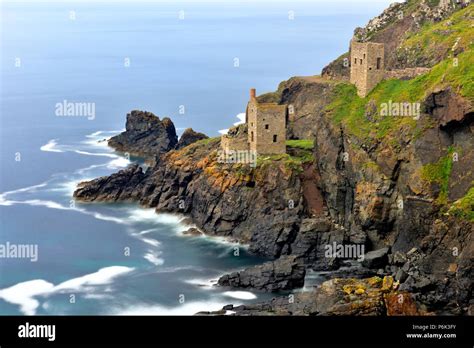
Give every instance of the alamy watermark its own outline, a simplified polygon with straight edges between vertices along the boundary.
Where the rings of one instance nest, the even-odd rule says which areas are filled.
[[[248,164],[253,168],[255,168],[257,163],[257,151],[241,150],[229,150],[225,151],[220,149],[218,152],[218,157],[217,162],[220,163],[233,164],[237,163]]]
[[[5,244],[0,244],[0,258],[15,258],[30,259],[31,262],[36,262],[38,259],[38,244],[13,244],[7,241]]]
[[[381,103],[379,112],[380,116],[403,117],[411,117],[415,120],[419,120],[421,113],[421,104],[418,102],[411,103],[409,102],[394,102],[391,100],[389,100],[388,103]]]
[[[96,108],[94,102],[71,102],[64,100],[55,104],[55,112],[56,116],[61,117],[87,117],[88,120],[94,120],[96,115]]]
[[[330,244],[325,245],[325,257],[328,258],[352,259],[355,259],[360,262],[364,260],[365,254],[365,246],[361,244],[341,244],[334,242]]]

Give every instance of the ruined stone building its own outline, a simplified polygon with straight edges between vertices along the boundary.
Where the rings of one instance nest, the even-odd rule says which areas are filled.
[[[246,111],[246,124],[230,129],[228,133],[221,138],[221,147],[224,152],[248,150],[255,152],[260,155],[282,154],[286,153],[286,134],[287,106],[274,103],[259,103],[256,97],[256,89],[250,89],[250,100],[248,103]]]
[[[358,42],[352,39],[351,43],[350,66],[350,80],[357,88],[358,95],[361,97],[365,97],[385,76],[384,56],[384,44],[380,43],[364,42]]]

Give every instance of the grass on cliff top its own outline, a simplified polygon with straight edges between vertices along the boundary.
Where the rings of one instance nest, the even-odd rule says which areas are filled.
[[[312,150],[314,147],[314,140],[308,139],[299,139],[297,140],[287,140],[286,142],[286,146],[288,147],[300,149],[305,150]]]
[[[463,219],[465,219],[471,222],[474,222],[474,187],[473,185],[469,190],[466,195],[462,198],[453,203],[453,204],[449,210],[448,213]]]
[[[346,130],[362,140],[384,139],[385,137],[396,136],[403,127],[415,134],[420,123],[411,117],[398,117],[388,116],[382,117],[378,115],[382,104],[390,101],[401,103],[418,103],[422,105],[427,96],[437,88],[443,88],[451,86],[453,90],[474,103],[474,53],[472,44],[469,50],[460,54],[456,66],[452,59],[447,59],[432,68],[430,72],[410,80],[385,80],[375,87],[366,98],[358,97],[355,86],[348,83],[341,83],[336,86],[336,96],[330,105],[326,109],[332,119],[335,123],[345,125]],[[376,108],[375,122],[369,121],[366,115],[370,101]]]
[[[413,34],[406,39],[401,46],[399,51],[402,53],[407,51],[412,53],[419,57],[430,58],[443,57],[447,57],[452,54],[453,50],[464,50],[468,49],[474,39],[474,30],[472,27],[472,16],[474,16],[474,5],[471,5],[454,13],[448,18],[438,23],[425,23],[421,30]]]

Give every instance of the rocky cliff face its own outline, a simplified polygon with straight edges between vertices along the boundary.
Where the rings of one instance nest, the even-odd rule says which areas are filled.
[[[226,237],[249,244],[251,252],[275,259],[267,264],[225,276],[220,280],[221,286],[254,287],[267,291],[287,290],[301,285],[301,262],[308,268],[332,272],[334,277],[366,277],[375,274],[394,278],[396,283],[390,289],[410,294],[407,308],[398,308],[390,290],[388,294],[380,283],[364,295],[363,291],[345,293],[343,288],[351,283],[332,283],[316,292],[298,294],[297,307],[287,305],[285,297],[250,308],[231,309],[242,315],[258,313],[345,314],[411,314],[425,311],[446,314],[473,313],[472,295],[473,215],[472,190],[474,179],[474,128],[472,88],[465,76],[472,76],[472,55],[462,53],[459,68],[447,62],[439,62],[441,54],[429,64],[439,63],[426,75],[411,82],[390,81],[380,84],[367,99],[358,98],[353,87],[344,82],[337,70],[326,70],[332,79],[317,77],[297,77],[281,83],[277,91],[259,97],[260,101],[275,102],[293,106],[287,133],[291,139],[312,139],[314,146],[311,163],[294,160],[298,152],[290,148],[288,156],[258,158],[256,169],[247,165],[222,163],[217,156],[220,139],[203,139],[170,151],[176,144],[172,126],[147,116],[138,121],[136,113],[127,120],[127,131],[110,144],[122,151],[136,152],[155,158],[155,165],[144,171],[136,165],[112,175],[81,184],[73,195],[83,201],[133,201],[158,210],[185,214],[205,233]],[[392,6],[364,30],[355,31],[361,40],[377,40],[399,35],[404,22],[412,31],[420,10],[424,13],[423,22],[462,23],[472,6],[460,11],[457,7],[441,11],[412,5],[419,2],[410,1],[406,4]],[[411,97],[422,105],[418,117],[381,117],[380,110],[381,103]],[[365,262],[355,264],[325,255],[325,247],[334,243],[344,245],[360,245],[365,247]],[[401,7],[417,16],[403,19],[394,16]],[[160,129],[157,133],[165,146],[157,146],[149,129]],[[389,59],[395,67],[400,61],[392,54]],[[406,39],[396,40],[398,46],[408,44]],[[363,283],[365,291],[375,285]],[[329,308],[320,301],[329,301]],[[155,144],[151,151],[147,143]]]
[[[208,138],[205,134],[198,132],[195,131],[191,128],[187,128],[183,133],[180,138],[176,146],[176,149],[181,149],[197,141]]]

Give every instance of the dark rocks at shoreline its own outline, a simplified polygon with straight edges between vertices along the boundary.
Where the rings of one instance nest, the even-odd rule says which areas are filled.
[[[176,146],[176,149],[181,149],[197,141],[205,139],[208,139],[208,136],[202,133],[194,131],[192,128],[187,128],[183,133],[180,138]]]
[[[268,301],[252,304],[235,306],[231,304],[224,306],[221,310],[213,312],[200,312],[195,315],[227,315],[250,316],[287,315],[309,316],[307,315],[340,316],[354,315],[358,316],[389,315],[420,315],[427,314],[417,307],[410,293],[398,291],[392,277],[373,277],[364,279],[332,279],[324,282],[318,287],[311,290],[276,297]],[[403,301],[396,300],[403,296]]]
[[[192,227],[182,233],[183,235],[190,236],[202,236],[203,234],[199,229]]]
[[[249,288],[271,292],[282,290],[288,290],[304,286],[304,279],[306,272],[303,260],[294,256],[282,256],[278,260],[269,262],[246,269],[242,271],[236,272],[222,276],[218,281],[218,285],[223,286],[228,286],[238,288]]]
[[[88,182],[81,182],[73,195],[74,198],[82,201],[91,202],[97,201],[102,202],[111,202],[133,200],[136,194],[133,189],[144,179],[145,175],[143,172],[141,167],[135,164],[109,176],[101,177]]]
[[[127,152],[133,155],[152,158],[173,149],[177,145],[178,140],[173,122],[168,117],[161,120],[151,112],[134,110],[127,114],[126,130],[120,134],[109,139],[108,145],[121,152]]]
[[[362,263],[365,267],[370,268],[383,268],[388,262],[388,256],[389,248],[382,248],[377,250],[371,251],[365,254]]]

